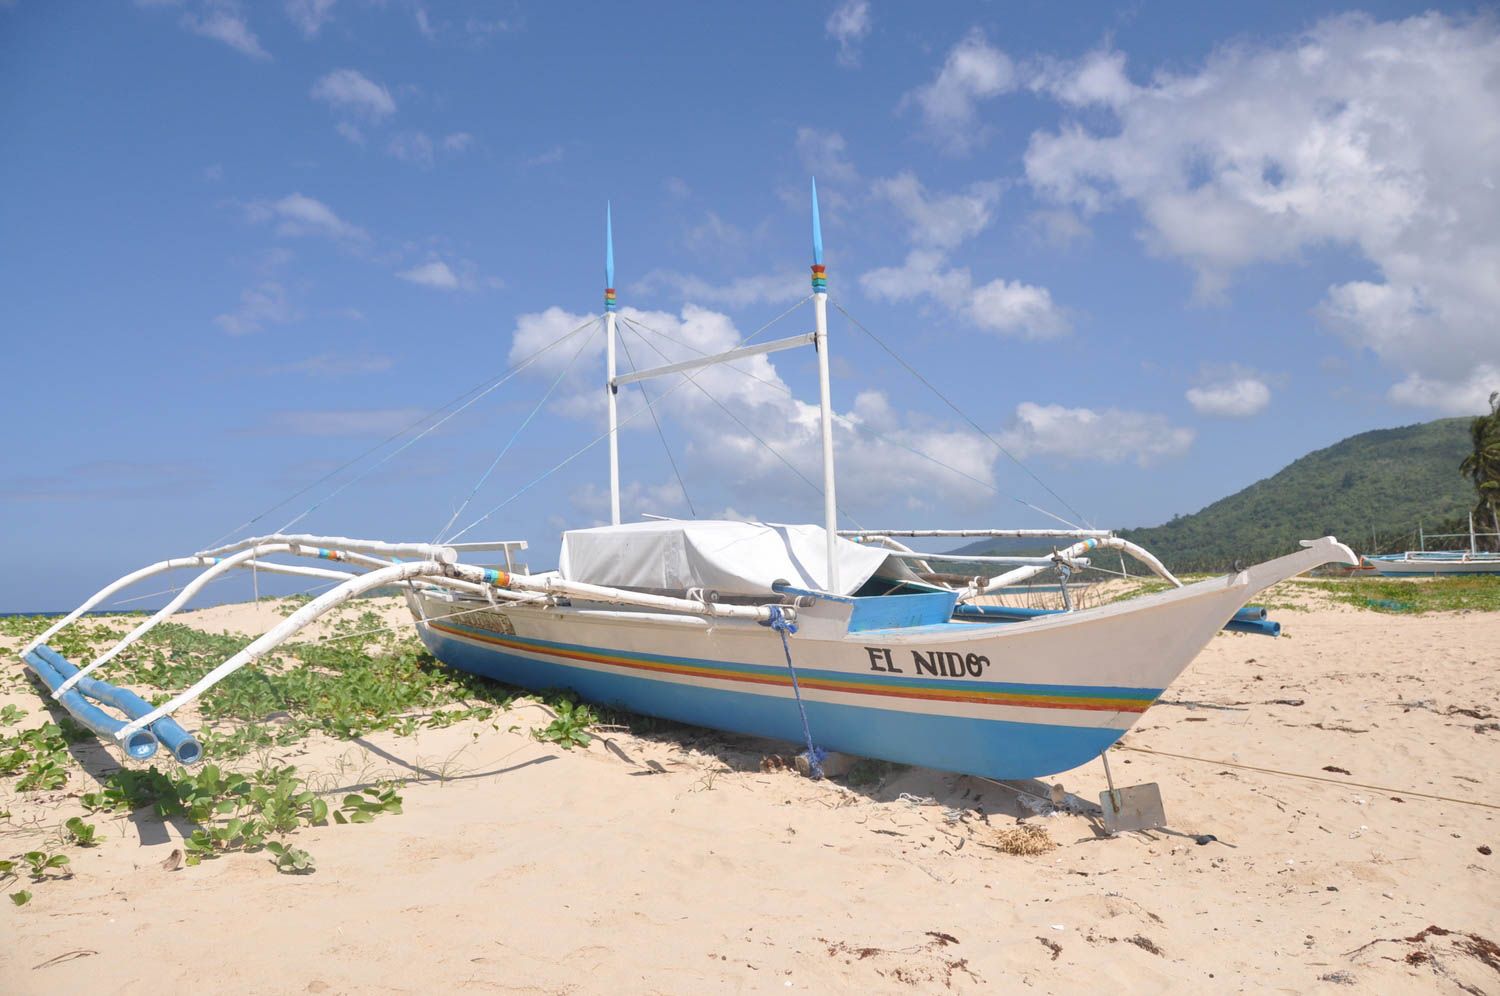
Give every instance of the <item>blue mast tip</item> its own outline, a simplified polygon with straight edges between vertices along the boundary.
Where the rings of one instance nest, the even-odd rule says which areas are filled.
[[[823,250],[816,184],[815,176],[812,180],[812,209],[813,243],[814,264],[819,265],[823,264]]]
[[[613,251],[611,203],[607,201],[606,208],[606,288],[614,288],[614,260]]]

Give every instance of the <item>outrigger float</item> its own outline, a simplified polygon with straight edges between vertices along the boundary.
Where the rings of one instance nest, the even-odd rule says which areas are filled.
[[[828,359],[827,286],[813,186],[812,332],[620,376],[615,369],[616,311],[611,233],[607,231],[605,312],[611,525],[564,532],[558,570],[532,574],[516,561],[525,541],[396,543],[299,534],[261,536],[151,565],[110,584],[23,648],[21,656],[73,716],[136,758],[150,757],[160,742],[184,765],[200,760],[203,749],[170,717],[226,676],[267,654],[322,614],[363,593],[393,585],[403,590],[420,638],[436,657],[455,668],[530,688],[570,687],[586,699],[672,720],[740,733],[807,742],[812,765],[822,749],[1002,779],[1040,777],[1072,768],[1101,755],[1133,725],[1221,628],[1273,634],[1280,628],[1245,603],[1270,586],[1324,564],[1358,564],[1355,553],[1331,537],[1303,542],[1300,552],[1185,586],[1152,554],[1108,531],[1083,529],[849,530],[837,529]],[[825,505],[823,525],[661,519],[621,524],[616,393],[627,384],[805,344],[817,348]],[[95,677],[97,671],[217,578],[234,569],[284,573],[337,583],[188,688],[155,708]],[[146,577],[185,567],[203,569],[173,600],[92,662],[76,668],[46,643],[85,612]],[[1103,549],[1128,554],[1171,585],[1166,590],[1111,604],[1080,608],[1068,595],[1068,577]],[[963,579],[932,566],[976,558],[914,551],[903,540],[976,536],[1069,542],[1049,555],[984,558],[1003,570],[996,576]],[[994,593],[1052,570],[1062,573],[1062,609],[1023,609],[991,604]],[[340,567],[288,564],[284,558],[322,559]],[[115,719],[92,703],[108,704],[125,718]],[[504,565],[466,563],[481,554]]]

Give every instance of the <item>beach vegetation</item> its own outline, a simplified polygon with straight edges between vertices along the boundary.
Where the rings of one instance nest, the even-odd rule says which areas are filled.
[[[95,824],[85,824],[81,817],[75,816],[67,820],[63,826],[68,839],[80,846],[87,847],[97,846],[100,842],[97,837]]]
[[[21,890],[14,893],[10,893],[9,897],[13,904],[17,906],[22,906],[29,902],[32,897],[32,893],[26,890]]]
[[[1478,521],[1484,521],[1486,510],[1494,532],[1500,533],[1500,513],[1496,512],[1500,504],[1500,390],[1489,395],[1490,414],[1475,417],[1469,426],[1472,451],[1465,456],[1459,467],[1460,473],[1472,483],[1478,500],[1472,513]],[[1488,545],[1492,549],[1500,549],[1500,536]]]
[[[25,853],[22,857],[29,870],[28,873],[34,881],[41,881],[49,877],[50,872],[64,868],[72,861],[66,854],[58,853],[50,853],[38,850]]]
[[[570,693],[555,693],[545,700],[556,716],[547,727],[533,728],[532,735],[537,740],[555,744],[565,749],[570,749],[575,746],[586,747],[593,738],[586,731],[597,719],[590,706],[581,703]]]

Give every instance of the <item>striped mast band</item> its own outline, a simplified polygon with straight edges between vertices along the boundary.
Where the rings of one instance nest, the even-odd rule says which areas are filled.
[[[826,293],[827,289],[826,270],[826,266],[819,264],[815,264],[811,266],[812,273],[811,280],[812,288],[815,293]]]

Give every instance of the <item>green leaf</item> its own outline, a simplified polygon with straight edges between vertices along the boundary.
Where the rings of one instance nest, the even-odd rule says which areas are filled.
[[[333,817],[336,824],[345,825],[349,822],[342,812],[337,810],[333,812]]]
[[[33,896],[28,890],[22,890],[11,894],[8,896],[16,906],[22,906],[29,902]]]

